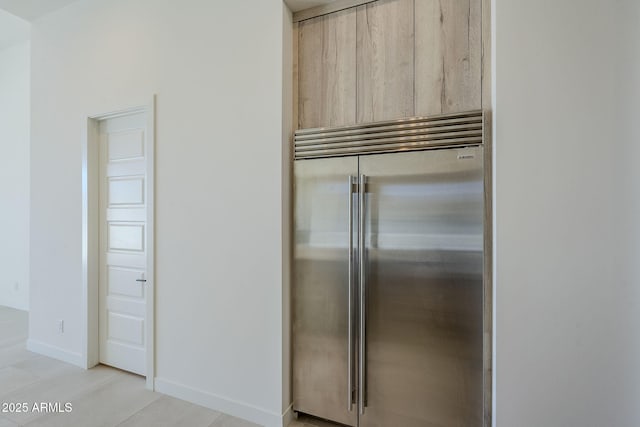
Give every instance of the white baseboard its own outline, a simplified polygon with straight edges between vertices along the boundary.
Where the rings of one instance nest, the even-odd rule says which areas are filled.
[[[284,414],[279,414],[242,402],[227,398],[161,378],[155,377],[155,391],[196,404],[261,425],[267,427],[282,427],[288,425],[288,419],[293,419],[293,412],[290,406]]]
[[[83,356],[79,353],[71,352],[67,350],[32,339],[28,339],[26,344],[27,350],[74,365],[84,368],[85,366],[85,362]]]

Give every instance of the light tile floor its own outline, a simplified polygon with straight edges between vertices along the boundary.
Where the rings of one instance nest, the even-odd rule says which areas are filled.
[[[72,402],[73,412],[47,414],[34,412],[20,413],[3,413],[0,405],[0,427],[31,426],[63,427],[124,426],[159,427],[163,426],[212,427],[257,427],[255,424],[174,398],[146,390],[144,378],[103,365],[87,370],[27,351],[25,347],[28,333],[28,322],[27,313],[0,306],[0,403],[28,402],[30,407],[35,402]],[[301,427],[307,424],[295,424],[291,426]]]

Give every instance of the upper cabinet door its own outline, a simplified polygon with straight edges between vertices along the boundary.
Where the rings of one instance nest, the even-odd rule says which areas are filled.
[[[421,116],[472,110],[481,108],[481,70],[482,66],[481,49],[481,21],[482,9],[481,0],[415,0],[415,45],[416,51],[415,70],[416,74],[415,83],[415,114]]]
[[[414,0],[381,0],[357,7],[357,85],[358,89],[357,118],[359,123],[401,118],[414,115]]]
[[[394,119],[414,116],[426,116],[475,110],[482,107],[482,0],[379,0],[367,4],[300,22],[298,34],[298,128],[329,127]]]
[[[298,57],[299,87],[298,123],[299,128],[332,127],[356,123],[356,10],[352,8],[301,22],[299,26],[299,53]]]

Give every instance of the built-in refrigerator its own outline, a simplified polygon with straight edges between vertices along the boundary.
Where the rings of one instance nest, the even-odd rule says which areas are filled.
[[[294,261],[292,290],[293,410],[347,425],[367,427],[481,426],[483,422],[484,368],[483,335],[484,191],[483,144],[483,112],[474,112],[296,132],[294,172]]]

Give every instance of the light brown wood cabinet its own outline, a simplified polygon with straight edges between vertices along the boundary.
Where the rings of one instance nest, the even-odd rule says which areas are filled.
[[[482,0],[379,0],[374,2],[303,21],[298,26],[298,128],[328,127],[393,119],[417,115],[422,116],[478,109],[482,106]]]
[[[482,54],[481,31],[481,0],[415,0],[415,31],[416,35],[415,52],[415,115],[430,115],[479,109],[481,105],[481,58]]]
[[[357,121],[361,123],[392,119],[414,115],[414,0],[381,0],[357,7]]]
[[[330,127],[356,123],[356,12],[354,8],[300,22],[298,30],[298,107],[299,128]]]

